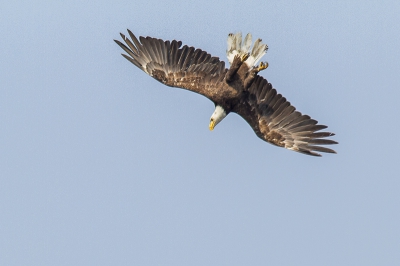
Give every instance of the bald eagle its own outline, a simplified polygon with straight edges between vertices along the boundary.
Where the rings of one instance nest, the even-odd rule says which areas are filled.
[[[337,142],[326,138],[335,135],[329,132],[319,132],[328,127],[307,116],[300,113],[282,95],[278,93],[266,79],[257,74],[268,67],[267,61],[258,63],[269,47],[257,38],[251,50],[252,39],[251,34],[247,34],[242,42],[242,33],[228,34],[227,58],[230,64],[229,69],[225,68],[225,63],[217,57],[213,57],[206,52],[186,45],[182,46],[182,41],[166,41],[150,37],[140,36],[139,41],[129,29],[130,40],[124,34],[120,34],[126,45],[117,40],[113,40],[127,53],[122,55],[129,61],[155,79],[168,86],[186,89],[202,95],[214,102],[215,110],[210,118],[209,129],[211,130],[231,112],[237,113],[246,120],[258,137],[269,143],[308,155],[321,156],[318,152],[337,153],[333,150],[319,145],[337,144]]]

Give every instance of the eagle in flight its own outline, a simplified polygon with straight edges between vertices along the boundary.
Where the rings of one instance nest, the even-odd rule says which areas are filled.
[[[258,63],[269,47],[257,38],[251,50],[252,38],[251,34],[247,34],[242,42],[242,33],[229,34],[227,42],[227,57],[230,64],[229,70],[225,66],[225,62],[199,49],[185,45],[183,47],[181,41],[166,41],[150,37],[137,37],[128,29],[130,39],[121,33],[122,38],[126,45],[117,40],[113,40],[127,53],[122,55],[129,61],[149,75],[167,86],[182,88],[201,94],[215,103],[215,110],[210,118],[209,129],[211,130],[231,112],[236,113],[245,119],[258,137],[269,143],[308,155],[321,156],[318,152],[337,153],[332,149],[321,146],[338,143],[325,137],[334,137],[334,133],[319,131],[328,128],[307,115],[303,115],[294,108],[286,98],[279,94],[266,79],[257,74],[268,67],[267,61]]]

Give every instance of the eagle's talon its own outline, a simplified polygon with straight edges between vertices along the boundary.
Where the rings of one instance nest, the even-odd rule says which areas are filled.
[[[261,71],[265,69],[269,66],[268,62],[263,63],[265,62],[260,62],[259,67],[257,69],[258,72]]]
[[[249,58],[250,54],[248,53],[244,53],[246,54],[242,54],[241,57],[241,61],[243,62],[247,60]]]

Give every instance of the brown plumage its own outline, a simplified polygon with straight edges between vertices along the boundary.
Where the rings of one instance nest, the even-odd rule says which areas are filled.
[[[230,69],[226,69],[224,62],[202,50],[184,45],[179,41],[166,41],[149,37],[142,37],[138,40],[132,32],[128,30],[131,40],[121,33],[122,38],[126,45],[117,40],[114,41],[128,54],[122,54],[126,59],[160,82],[168,86],[182,88],[201,94],[213,101],[216,106],[221,106],[226,113],[235,112],[244,118],[253,129],[258,137],[272,144],[309,155],[322,156],[316,152],[337,153],[333,150],[319,145],[337,144],[338,143],[325,137],[335,136],[333,133],[319,131],[328,127],[321,125],[317,125],[317,121],[299,112],[280,94],[278,93],[266,79],[258,75],[259,71],[265,68],[249,66],[246,60],[250,54],[230,44],[228,39],[228,59],[233,58]],[[256,62],[255,57],[261,57],[267,49],[267,45],[261,46],[261,40],[257,40],[252,51],[252,63]],[[241,47],[241,35],[230,34],[228,38],[236,38]],[[255,45],[260,45],[259,51],[254,51],[259,47]]]

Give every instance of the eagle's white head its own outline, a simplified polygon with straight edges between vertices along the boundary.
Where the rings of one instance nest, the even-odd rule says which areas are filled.
[[[217,105],[214,112],[211,117],[210,120],[209,129],[212,131],[217,124],[225,118],[227,114],[225,110],[219,105]]]

